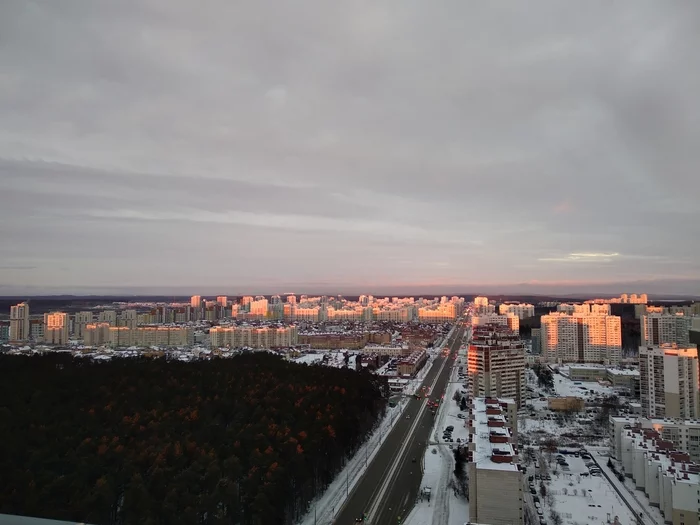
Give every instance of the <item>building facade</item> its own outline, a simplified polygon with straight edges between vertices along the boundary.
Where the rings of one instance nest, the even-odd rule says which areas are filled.
[[[63,312],[52,312],[44,315],[44,334],[43,341],[45,344],[58,345],[64,345],[68,343],[69,335],[69,321],[68,314]]]
[[[26,302],[24,302],[10,307],[10,320],[9,337],[10,341],[25,341],[29,340],[31,336],[30,329],[29,306]]]
[[[672,344],[657,346],[640,347],[639,352],[640,382],[642,413],[643,417],[656,418],[670,418],[693,419],[700,417],[699,406],[699,393],[698,380],[699,376],[697,347],[689,346],[684,347]]]
[[[656,313],[642,316],[641,321],[641,342],[642,346],[650,346],[674,343],[680,345],[689,345],[689,334],[692,322],[692,318],[684,315],[670,314],[660,314]]]
[[[472,397],[490,397],[511,398],[515,399],[517,406],[522,408],[526,398],[525,361],[525,344],[517,335],[496,325],[475,327],[468,353],[468,371],[469,385]]]
[[[620,363],[622,342],[621,331],[621,320],[619,316],[601,314],[579,313],[569,314],[561,312],[555,312],[541,317],[541,343],[544,356],[547,361],[553,363],[600,363],[608,365],[616,365]]]
[[[481,523],[493,525],[517,525],[523,523],[522,473],[517,465],[518,457],[514,445],[517,441],[517,406],[513,399],[473,398],[467,421],[469,432],[468,455],[468,477],[469,521],[473,523]]]

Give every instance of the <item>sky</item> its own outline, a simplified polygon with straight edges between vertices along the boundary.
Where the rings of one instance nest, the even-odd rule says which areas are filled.
[[[385,1],[257,0],[253,2],[168,0],[4,0],[0,10],[0,293],[189,289],[261,293],[334,287],[338,290],[469,285],[644,292],[648,289],[700,295],[700,2],[644,0],[567,2]],[[620,289],[637,282],[638,290]]]

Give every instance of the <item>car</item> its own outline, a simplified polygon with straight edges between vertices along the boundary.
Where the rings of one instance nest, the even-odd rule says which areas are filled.
[[[410,415],[406,415],[405,418],[405,419],[409,420],[407,419],[410,419]]]
[[[412,460],[413,463],[417,463],[415,462],[417,461],[415,457],[413,457]]]
[[[446,427],[447,432],[448,431],[452,431],[454,430],[454,426],[450,425]]]
[[[461,413],[456,416],[461,419],[466,419],[466,416],[463,414]]]
[[[530,493],[534,495],[537,493],[536,489],[533,487],[530,488]]]

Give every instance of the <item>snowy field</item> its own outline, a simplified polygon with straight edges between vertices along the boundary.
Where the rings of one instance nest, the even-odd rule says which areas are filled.
[[[535,487],[542,504],[545,519],[549,521],[550,510],[554,509],[561,517],[563,525],[581,525],[612,522],[617,515],[621,524],[635,524],[635,518],[623,501],[604,476],[588,476],[588,469],[585,464],[587,460],[571,455],[565,455],[570,471],[564,471],[556,462],[553,455],[543,454],[539,459],[541,467],[540,473],[548,473],[551,477],[551,481],[545,481],[546,497],[540,493],[540,482],[535,479]],[[550,456],[552,461],[548,462]]]
[[[423,477],[420,488],[431,487],[431,501],[419,500],[405,521],[405,525],[464,525],[468,520],[469,510],[467,498],[455,494],[453,487],[454,460],[451,448],[459,437],[463,441],[468,435],[465,421],[456,416],[461,413],[457,404],[452,398],[456,390],[461,389],[460,382],[457,378],[457,372],[460,362],[464,365],[467,350],[461,349],[443,400],[437,413],[429,447],[426,450],[423,460]],[[442,432],[448,424],[454,426],[453,437],[454,443],[445,442],[442,438]]]
[[[645,518],[645,523],[657,524],[660,525],[664,523],[663,517],[658,507],[652,507],[643,491],[636,489],[634,482],[631,478],[626,477],[624,483],[618,480],[612,470],[607,467],[608,456],[607,458],[608,451],[607,447],[590,447],[598,464],[624,496],[627,502],[632,506],[636,513],[644,512]],[[613,459],[613,461],[619,472],[621,464]]]

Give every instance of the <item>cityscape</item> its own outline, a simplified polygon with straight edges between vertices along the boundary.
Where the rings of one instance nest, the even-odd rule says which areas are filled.
[[[547,298],[534,304],[482,296],[421,297],[313,296],[290,294],[266,296],[197,296],[171,302],[136,298],[132,300],[54,299],[66,308],[54,311],[44,298],[14,303],[0,326],[0,357],[4,365],[46,358],[62,368],[84,362],[104,369],[120,363],[164,363],[243,363],[245,359],[274,359],[303,370],[331,369],[374,383],[384,406],[349,458],[332,467],[305,504],[295,499],[266,513],[265,522],[316,523],[443,523],[530,524],[567,523],[577,512],[586,512],[589,520],[614,523],[676,523],[678,515],[689,521],[700,493],[700,302],[652,301],[645,293],[572,301]],[[88,523],[112,523],[111,509],[92,502],[83,510]],[[245,511],[245,504],[222,504],[217,521]],[[71,518],[67,508],[54,507],[45,517]],[[125,502],[125,520],[134,511]],[[24,381],[20,365],[16,381]]]
[[[0,525],[700,525],[700,101],[700,3],[651,0],[468,2],[155,0],[4,0],[0,2]]]

